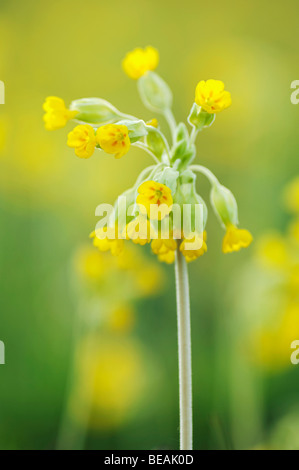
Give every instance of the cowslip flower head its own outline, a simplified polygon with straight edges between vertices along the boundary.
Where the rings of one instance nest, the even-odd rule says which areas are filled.
[[[54,97],[50,96],[52,97],[48,97],[43,105],[43,108],[45,112],[43,118],[45,125],[46,130],[56,130],[65,127],[68,121],[75,118],[78,113],[77,111],[72,111],[66,108],[64,100],[58,97]]]
[[[75,154],[80,158],[86,159],[90,158],[93,154],[97,143],[94,129],[89,125],[79,125],[74,128],[69,134],[67,144],[70,147],[75,149]]]
[[[182,242],[180,246],[180,250],[184,256],[187,262],[190,262],[195,260],[207,252],[207,244],[206,242],[207,238],[207,234],[205,230],[202,234],[197,234],[199,233],[194,234],[193,237],[189,238],[185,238]],[[197,248],[191,249],[186,245],[188,244],[194,244],[200,246]]]
[[[242,229],[238,229],[235,225],[231,224],[227,226],[227,230],[225,235],[223,239],[222,248],[223,253],[230,253],[235,251],[239,251],[241,248],[245,248],[249,246],[252,242],[253,238],[251,234],[248,230]]]
[[[97,141],[99,145],[106,153],[115,155],[113,156],[118,159],[125,155],[129,150],[131,145],[130,141],[128,128],[124,125],[119,125],[109,124],[99,127],[96,134]]]
[[[112,255],[117,256],[123,251],[124,245],[124,240],[117,238],[117,227],[103,227],[92,232],[89,237],[93,239],[93,245],[99,249],[100,251],[105,252],[110,251]]]
[[[211,204],[223,228],[227,230],[222,246],[224,253],[237,251],[242,247],[249,246],[252,240],[251,233],[238,229],[238,209],[236,199],[230,190],[221,184],[209,169],[201,165],[192,163],[196,157],[196,139],[199,133],[207,129],[214,123],[216,114],[231,105],[231,96],[221,80],[198,81],[194,100],[186,122],[177,123],[172,111],[173,95],[169,86],[155,71],[159,61],[159,52],[154,48],[149,46],[143,49],[137,48],[127,54],[122,63],[123,68],[129,77],[136,80],[139,94],[144,105],[153,115],[160,114],[164,116],[169,126],[171,137],[170,142],[155,117],[149,121],[124,113],[103,98],[86,98],[73,100],[68,110],[61,98],[49,97],[44,104],[46,128],[52,129],[64,126],[69,119],[75,118],[79,124],[68,136],[68,145],[73,148],[80,158],[88,158],[98,149],[119,158],[126,154],[132,146],[142,149],[153,159],[154,164],[144,169],[137,178],[135,185],[118,197],[113,209],[116,216],[114,220],[120,231],[119,239],[110,235],[110,229],[99,237],[93,236],[95,245],[101,250],[118,253],[127,238],[137,244],[145,245],[153,240],[152,250],[160,260],[171,264],[176,258],[175,253],[179,248],[189,262],[204,254],[207,249],[204,231],[207,223],[208,209],[197,188],[197,173],[202,174],[208,179],[211,185]],[[297,211],[298,203],[298,180],[288,198]],[[167,228],[171,235],[169,241],[156,240],[155,234]],[[196,239],[202,239],[201,249],[196,243]],[[299,239],[299,234],[291,236]],[[125,209],[124,217],[121,209]],[[192,129],[188,129],[187,123]]]
[[[217,113],[227,108],[231,105],[231,95],[228,91],[224,90],[224,85],[223,81],[210,79],[211,80],[203,81],[203,80],[199,82],[196,88],[195,97],[195,101],[197,105],[201,106],[202,109],[208,113],[211,114]]]
[[[138,189],[138,195],[136,201],[140,207],[141,211],[145,209],[147,214],[149,218],[156,220],[161,220],[165,218],[170,212],[173,204],[173,200],[170,188],[163,184],[152,181],[145,181]]]
[[[159,61],[159,54],[157,50],[151,46],[147,46],[145,49],[137,48],[127,54],[124,59],[122,63],[123,69],[128,76],[132,79],[137,80],[145,74],[146,72],[155,70],[157,68]]]

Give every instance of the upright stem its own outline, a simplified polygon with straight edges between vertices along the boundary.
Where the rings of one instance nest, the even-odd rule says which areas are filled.
[[[178,248],[176,256],[175,268],[176,278],[177,308],[178,336],[179,373],[180,414],[180,450],[192,450],[193,431],[192,414],[192,373],[191,350],[191,331],[190,312],[189,285],[187,265],[184,257]]]

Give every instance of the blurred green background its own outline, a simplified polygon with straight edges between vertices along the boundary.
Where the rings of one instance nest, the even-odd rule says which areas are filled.
[[[136,297],[133,284],[128,302],[134,311],[134,324],[124,333],[114,333],[111,341],[103,328],[105,353],[107,374],[115,367],[116,375],[109,379],[100,370],[96,380],[120,391],[114,401],[86,399],[85,391],[73,392],[86,381],[89,372],[81,369],[102,354],[90,352],[83,366],[74,361],[74,334],[77,318],[90,317],[90,298],[98,312],[117,295],[122,282],[116,275],[109,278],[114,288],[96,293],[83,286],[74,266],[76,255],[96,223],[95,207],[102,202],[113,202],[117,195],[133,184],[140,170],[149,163],[149,157],[136,148],[120,161],[104,154],[85,161],[78,159],[66,145],[66,129],[51,134],[43,129],[42,103],[49,94],[63,97],[67,103],[76,98],[99,96],[112,102],[118,109],[147,120],[155,117],[141,105],[134,83],[121,70],[121,61],[126,52],[138,46],[152,45],[160,51],[159,73],[170,85],[174,93],[174,111],[178,120],[185,120],[194,99],[195,86],[199,80],[211,78],[223,80],[233,99],[233,107],[218,116],[213,127],[199,136],[197,161],[210,168],[237,196],[241,227],[250,229],[257,243],[245,251],[231,255],[221,254],[222,231],[211,211],[208,223],[208,253],[190,266],[192,322],[194,391],[194,449],[279,448],[299,448],[299,368],[286,361],[279,367],[254,359],[249,344],[260,320],[265,311],[287,303],[285,289],[267,286],[273,270],[261,269],[256,262],[256,246],[261,236],[273,230],[284,232],[290,219],[281,197],[286,184],[298,173],[298,140],[299,108],[290,103],[290,83],[298,78],[298,1],[288,0],[282,3],[257,0],[247,2],[147,1],[107,2],[96,0],[0,1],[0,78],[6,85],[6,104],[0,107],[0,241],[1,311],[0,338],[6,345],[6,366],[0,366],[0,449],[50,449],[59,446],[98,449],[176,449],[178,445],[178,387],[174,275],[172,266],[157,266],[159,281],[152,291]],[[127,361],[131,390],[119,378],[117,352],[122,359],[128,351]],[[138,247],[151,265],[158,263],[148,248]],[[200,179],[200,192],[208,201],[208,184]],[[118,417],[111,422],[102,416],[107,408]],[[292,340],[299,339],[298,323],[291,332]],[[121,399],[123,409],[115,411]],[[87,321],[87,334],[93,329]],[[271,342],[274,352],[278,342]]]

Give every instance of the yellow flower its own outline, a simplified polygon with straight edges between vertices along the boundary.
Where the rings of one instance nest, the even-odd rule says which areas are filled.
[[[140,207],[140,210],[146,212],[149,218],[157,220],[161,220],[170,213],[173,203],[173,199],[171,194],[171,190],[166,185],[152,181],[145,181],[138,189],[139,194],[136,201]]]
[[[157,128],[159,127],[159,124],[157,119],[155,118],[153,118],[153,119],[147,122],[146,121],[146,125],[151,126]]]
[[[130,144],[129,133],[128,128],[124,125],[109,124],[100,127],[97,131],[96,138],[97,136],[97,141],[100,146],[105,152],[109,154],[113,154],[116,158],[120,158],[128,152],[130,148]]]
[[[90,234],[90,238],[93,238],[93,245],[103,252],[110,251],[112,255],[117,256],[122,252],[124,245],[124,240],[117,238],[117,227],[104,227],[95,231]]]
[[[68,139],[67,144],[70,147],[75,149],[75,152],[78,157],[86,159],[91,157],[95,151],[96,143],[95,130],[89,125],[79,125],[72,130],[68,135]]]
[[[166,239],[162,239],[158,238],[153,240],[151,246],[153,253],[157,254],[157,255],[165,253],[169,251],[175,251],[177,248],[177,241],[172,238]]]
[[[151,231],[153,229],[149,220],[145,216],[140,215],[135,219],[128,223],[125,229],[125,233],[126,239],[131,240],[135,243],[143,246],[151,241]]]
[[[205,230],[202,234],[196,234],[191,238],[185,238],[182,242],[180,246],[180,250],[184,256],[187,262],[190,262],[195,260],[204,254],[207,250],[207,243],[206,245],[207,234]],[[192,249],[188,248],[188,244],[192,244],[190,243],[198,245],[198,248]]]
[[[62,128],[66,125],[69,120],[74,119],[78,112],[69,110],[66,107],[63,99],[56,97],[48,97],[45,102],[43,106],[45,113],[43,119],[45,123],[46,130],[54,130]]]
[[[232,224],[227,226],[227,231],[223,239],[222,249],[223,253],[229,253],[234,251],[238,251],[242,248],[248,247],[253,240],[251,233],[247,230],[242,229],[238,229],[237,227]]]
[[[159,54],[157,50],[151,46],[147,46],[145,49],[137,48],[130,52],[126,55],[122,63],[123,69],[128,76],[132,79],[136,80],[143,76],[147,71],[151,71],[156,69],[158,65],[159,61]]]
[[[175,260],[175,254],[177,247],[177,241],[172,238],[168,238],[170,239],[154,239],[152,242],[151,247],[154,254],[158,255],[159,262],[160,261],[165,262],[168,264],[172,264]]]
[[[202,109],[208,113],[212,114],[217,113],[227,108],[231,105],[231,96],[229,92],[224,90],[224,84],[222,81],[210,79],[206,81],[200,81],[196,88],[195,97],[195,101]]]
[[[173,264],[175,260],[175,256],[176,252],[170,250],[170,251],[158,255],[158,259],[160,262],[164,262],[168,264]]]

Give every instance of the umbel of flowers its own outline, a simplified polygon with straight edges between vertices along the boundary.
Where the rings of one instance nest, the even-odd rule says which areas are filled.
[[[126,191],[127,211],[126,227],[119,230],[117,213],[113,220],[114,226],[103,227],[91,234],[95,245],[102,251],[111,250],[112,254],[117,255],[122,251],[125,238],[141,245],[151,243],[152,250],[162,262],[173,263],[175,259],[175,253],[178,246],[188,262],[195,260],[207,251],[205,227],[207,219],[207,207],[196,188],[196,173],[203,173],[211,182],[211,204],[221,224],[226,231],[221,249],[226,253],[237,251],[251,243],[252,239],[250,232],[238,228],[238,213],[236,201],[230,190],[220,184],[216,177],[206,168],[200,165],[192,165],[196,155],[195,141],[198,134],[212,125],[217,114],[231,105],[231,96],[220,80],[199,81],[195,91],[195,100],[187,120],[191,128],[191,133],[184,122],[176,123],[171,110],[172,104],[172,92],[163,79],[154,71],[158,65],[159,59],[158,51],[151,46],[144,49],[138,48],[127,54],[122,63],[124,71],[132,79],[137,81],[139,94],[145,106],[155,114],[164,115],[170,126],[173,142],[168,142],[161,130],[156,119],[148,122],[121,112],[108,102],[100,98],[88,98],[74,101],[68,109],[62,99],[55,97],[48,97],[44,105],[45,114],[44,118],[46,129],[52,130],[64,127],[70,119],[79,124],[69,133],[67,144],[74,149],[77,156],[84,159],[90,158],[95,152],[102,151],[121,159],[129,152],[131,145],[142,148],[153,158],[155,165],[145,169],[139,176],[134,187]],[[181,223],[184,218],[184,206],[191,206],[189,230],[182,232],[182,227],[172,225],[174,220],[172,208],[175,204],[181,207]],[[202,215],[196,222],[192,207],[202,205]],[[165,237],[160,222],[166,217],[170,228]]]
[[[131,79],[136,81],[139,94],[144,104],[153,114],[153,119],[149,122],[124,113],[102,98],[90,98],[74,100],[68,109],[63,100],[56,97],[46,98],[44,120],[47,130],[59,129],[71,121],[77,124],[69,134],[67,143],[79,158],[88,159],[98,152],[104,152],[118,159],[126,156],[132,146],[143,149],[153,160],[153,164],[144,169],[138,177],[134,186],[118,197],[113,213],[108,219],[106,224],[98,224],[91,236],[94,244],[101,251],[110,251],[114,255],[120,255],[127,240],[140,245],[151,243],[152,250],[159,260],[170,264],[175,262],[178,317],[181,449],[192,449],[192,390],[190,316],[188,273],[186,263],[197,259],[207,251],[207,235],[205,230],[208,213],[207,207],[196,186],[198,173],[205,175],[211,184],[211,205],[225,232],[222,245],[223,253],[235,252],[250,245],[252,237],[249,231],[238,228],[238,210],[235,198],[230,190],[221,184],[216,177],[208,168],[194,163],[196,152],[195,142],[199,133],[206,130],[214,123],[216,115],[231,105],[231,96],[221,81],[212,79],[199,81],[195,90],[195,98],[186,121],[177,123],[172,111],[173,96],[168,84],[154,71],[160,62],[157,49],[149,46],[144,49],[138,48],[127,54],[122,62],[123,70]],[[163,134],[157,119],[158,115],[164,116],[169,126],[171,141]]]

